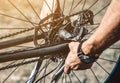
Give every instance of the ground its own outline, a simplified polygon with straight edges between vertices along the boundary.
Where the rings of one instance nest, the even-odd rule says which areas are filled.
[[[26,22],[18,20],[1,15],[1,12],[3,15],[3,13],[8,15],[22,19],[25,19],[25,17],[19,12],[6,0],[0,0],[0,37],[5,35],[6,34],[12,33],[16,31],[18,31],[21,29],[4,29],[7,28],[29,28],[33,26],[31,23]],[[16,71],[5,83],[24,83],[26,79],[27,79],[30,74],[31,71],[34,66],[33,62],[32,64],[27,65],[19,67]],[[24,15],[26,15],[28,19],[33,21],[31,22],[39,23],[39,19],[38,18],[33,11],[29,5],[26,1],[27,0],[9,0],[12,2],[18,7],[18,9],[24,13]],[[92,83],[96,83],[96,81],[95,80],[91,81],[89,80],[93,79],[92,76],[93,75],[88,75],[89,71],[88,70],[84,72],[82,71],[81,70],[79,76],[84,82],[85,83],[87,82]],[[116,58],[116,55],[120,52],[118,51],[119,50],[115,51],[111,49],[109,49],[105,52],[104,52],[102,56],[107,57],[105,58],[109,58],[111,59]],[[32,4],[38,13],[40,13],[41,8],[42,4],[42,0],[36,0],[34,1],[30,0]],[[6,77],[6,75],[7,75],[14,69],[8,69],[10,70],[6,70],[0,71],[0,82],[2,83],[3,81]],[[102,70],[98,67],[96,65],[98,64],[94,64],[93,67],[95,71],[99,71],[96,73],[99,77],[99,79],[104,78],[105,75],[106,77],[106,74],[102,76],[101,75]],[[111,65],[113,65],[113,63],[111,63],[107,64],[106,61],[98,60],[98,62],[100,62],[106,66],[107,70],[111,69]],[[25,35],[32,34],[33,34],[33,31],[31,31],[24,34],[16,36],[18,37],[23,36]],[[5,50],[9,51],[7,50],[12,50],[17,48],[19,47],[13,47],[13,48],[3,50],[6,51]],[[25,45],[33,46],[33,42],[30,43],[26,44]],[[1,67],[6,64],[8,63],[3,63],[5,64],[1,64],[0,67]],[[5,39],[1,39],[0,42],[3,41],[7,40]],[[15,38],[13,37],[9,37],[11,38],[7,38],[10,39]],[[88,1],[89,3],[89,4],[93,2]],[[69,2],[72,0],[67,1]],[[102,2],[100,3],[105,3],[103,2]],[[69,5],[69,4],[70,3],[66,4]],[[96,10],[96,8],[93,9]],[[99,15],[102,16],[102,14]],[[100,17],[97,18],[100,19]],[[24,44],[22,45],[23,47],[24,45]],[[55,63],[52,64],[55,65]],[[0,50],[2,51],[4,51],[2,50]]]

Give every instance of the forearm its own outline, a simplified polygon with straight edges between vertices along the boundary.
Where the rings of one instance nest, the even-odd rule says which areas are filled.
[[[116,35],[112,33],[117,29],[118,29],[117,26],[119,25],[120,21],[120,4],[119,6],[120,0],[113,0],[109,7],[108,8],[108,9],[105,15],[102,20],[101,24],[100,25],[93,35],[84,43],[83,42],[82,49],[85,54],[91,53],[89,52],[94,51],[95,51],[100,48],[104,47],[105,48],[104,46],[106,42],[108,42],[112,40],[114,38],[108,40],[108,38],[110,38],[110,36],[114,36]],[[114,42],[115,41],[111,42],[114,43]],[[111,35],[112,34],[114,35]]]

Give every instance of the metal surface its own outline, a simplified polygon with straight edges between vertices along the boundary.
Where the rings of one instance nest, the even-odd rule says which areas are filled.
[[[30,50],[22,51],[17,52],[9,53],[0,54],[0,62],[4,62],[9,61],[17,60],[29,58],[37,57],[41,56],[42,57],[46,55],[49,55],[50,57],[50,54],[53,54],[57,52],[57,53],[63,51],[64,52],[68,50],[69,48],[68,47],[68,43],[63,43],[65,44],[54,45],[56,46],[50,46],[46,48],[47,47],[43,48],[39,48]]]
[[[5,41],[1,42],[0,43],[0,49],[2,49],[10,47],[21,44],[33,41],[33,39],[34,35],[29,35],[27,36],[26,36],[18,38]],[[37,36],[38,39],[42,38],[43,35],[41,34],[39,34],[38,38]]]

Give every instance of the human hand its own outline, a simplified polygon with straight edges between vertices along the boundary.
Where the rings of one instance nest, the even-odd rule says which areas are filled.
[[[77,50],[80,43],[78,42],[71,42],[69,45],[70,51],[66,59],[64,68],[64,72],[68,74],[69,74],[71,70],[83,70],[87,69],[91,67],[93,63],[89,64],[88,64],[81,62],[77,54]]]

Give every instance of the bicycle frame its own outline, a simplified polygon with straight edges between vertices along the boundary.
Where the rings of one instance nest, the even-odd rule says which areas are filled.
[[[44,55],[46,55],[50,56],[50,54],[53,54],[57,52],[64,51],[62,52],[68,51],[69,47],[68,49],[68,43],[63,43],[65,44],[61,44],[53,46],[52,46],[45,48],[37,48],[32,50],[32,49],[27,51],[27,50],[22,52],[22,51],[14,53],[15,54],[9,53],[10,54],[4,53],[6,54],[0,54],[1,58],[0,56],[0,61],[1,63],[4,62],[16,60],[24,59],[29,58],[40,57],[44,57]]]

